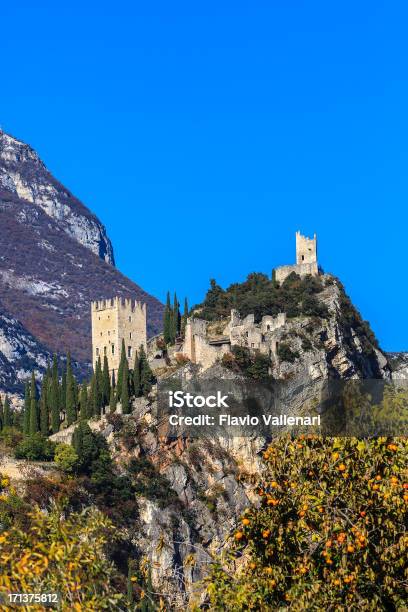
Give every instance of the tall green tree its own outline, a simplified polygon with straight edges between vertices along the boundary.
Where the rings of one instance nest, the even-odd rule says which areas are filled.
[[[98,416],[103,410],[104,405],[103,388],[103,375],[102,370],[101,359],[99,355],[96,365],[95,369],[96,385],[95,390],[96,388],[96,401],[98,408]]]
[[[123,374],[125,363],[128,364],[126,355],[126,351],[124,339],[122,339],[121,351],[119,367],[118,369],[117,384],[116,388],[117,392],[117,401],[121,401],[121,396],[123,381]]]
[[[174,293],[174,297],[173,304],[171,321],[172,325],[171,333],[172,335],[172,342],[174,343],[180,331],[180,315],[179,304],[176,293]]]
[[[30,431],[30,413],[31,405],[30,388],[30,384],[28,381],[25,386],[25,395],[24,406],[23,427],[23,431],[24,435],[29,435]]]
[[[30,421],[29,434],[33,435],[39,431],[39,418],[38,405],[37,390],[34,372],[33,370],[31,378],[30,395],[31,402],[30,405]]]
[[[12,415],[11,411],[10,402],[8,396],[6,395],[5,397],[3,411],[3,428],[10,427],[12,424]]]
[[[80,407],[80,420],[86,420],[88,417],[88,394],[87,385],[85,381],[84,381],[81,387],[80,396],[80,403],[79,401]]]
[[[58,365],[57,358],[54,354],[53,360],[51,380],[50,391],[50,398],[49,407],[51,415],[51,429],[53,433],[59,432],[60,422],[60,390],[59,386]]]
[[[130,414],[129,386],[129,370],[128,363],[127,359],[125,359],[122,372],[122,387],[121,396],[122,414]]]
[[[49,397],[48,390],[50,383],[48,376],[48,373],[46,373],[43,379],[41,388],[40,403],[40,431],[44,436],[48,436],[49,432],[49,406],[48,401]]]
[[[67,357],[66,374],[66,382],[65,403],[65,407],[66,421],[68,426],[75,422],[76,418],[75,389],[75,383],[73,374],[72,369],[70,353],[69,352]]]
[[[89,404],[89,416],[99,416],[99,408],[98,399],[99,395],[97,387],[98,383],[96,373],[95,371],[91,379],[90,389]]]
[[[109,368],[107,356],[105,354],[104,358],[102,378],[103,379],[102,388],[104,404],[105,406],[109,404],[110,398],[110,386],[111,388],[110,379]]]
[[[110,394],[109,407],[109,411],[111,414],[115,412],[116,410],[116,394],[115,390],[113,386],[111,386]]]
[[[135,358],[133,370],[133,389],[135,397],[139,397],[142,394],[141,391],[140,366],[140,362],[138,353],[136,350],[135,357]]]
[[[170,294],[171,293],[167,292],[167,296],[166,303],[164,311],[163,320],[163,326],[164,342],[169,345],[172,341],[172,320],[171,311]]]
[[[181,334],[184,338],[185,334],[185,329],[187,324],[188,314],[188,302],[187,298],[185,298],[184,305],[184,309],[183,316],[181,322]]]
[[[151,390],[153,385],[156,381],[155,377],[149,365],[144,347],[145,346],[141,345],[139,353],[140,373],[140,387],[142,394],[146,396]]]
[[[60,407],[61,411],[65,412],[66,408],[66,371],[63,369],[60,388]]]

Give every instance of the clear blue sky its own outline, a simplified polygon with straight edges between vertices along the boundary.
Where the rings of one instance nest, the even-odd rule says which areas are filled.
[[[162,301],[168,287],[194,303],[202,299],[211,276],[224,286],[256,270],[270,273],[273,266],[294,262],[294,232],[318,233],[320,262],[326,270],[337,274],[387,350],[408,350],[407,303],[408,103],[407,2],[221,1],[194,2],[50,2],[0,3],[1,36],[0,125],[36,148],[52,172],[103,220],[113,241],[118,268]]]

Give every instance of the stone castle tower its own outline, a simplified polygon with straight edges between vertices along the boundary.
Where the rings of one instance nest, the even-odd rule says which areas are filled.
[[[315,233],[313,238],[311,238],[301,235],[300,231],[296,231],[296,265],[311,264],[317,264],[317,237]]]
[[[301,277],[308,275],[317,276],[319,272],[317,257],[317,237],[315,233],[313,238],[304,237],[298,230],[296,233],[296,264],[283,266],[276,268],[274,272],[275,280],[282,283],[293,271]]]
[[[117,373],[121,356],[122,339],[124,340],[126,353],[130,367],[133,368],[135,354],[142,344],[146,350],[147,335],[146,326],[146,305],[130,299],[114,298],[91,302],[92,334],[92,361],[94,365],[100,356],[103,365],[104,356],[107,356],[109,371]]]

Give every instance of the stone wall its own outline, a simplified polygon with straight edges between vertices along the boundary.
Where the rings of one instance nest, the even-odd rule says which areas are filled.
[[[186,325],[185,338],[182,349],[182,353],[194,363],[200,364],[204,369],[209,367],[230,350],[230,344],[229,340],[222,342],[216,342],[212,343],[207,336],[207,328],[208,324],[205,320],[194,318],[189,318]]]
[[[280,266],[274,270],[275,276],[275,280],[280,283],[281,283],[293,272],[297,274],[302,278],[307,275],[318,276],[318,266],[317,262],[314,263],[310,263],[295,265],[297,264],[292,265]]]
[[[285,327],[286,323],[286,313],[280,313],[275,317],[267,315],[263,317],[260,323],[256,324],[254,321],[254,315],[249,315],[241,320],[237,311],[231,311],[231,321],[229,325],[229,330],[231,346],[237,345],[246,347],[253,350],[257,350],[272,357],[276,357],[278,339],[275,333]]]
[[[211,340],[207,335],[207,322],[203,320],[190,318],[187,322],[184,342],[182,352],[194,363],[200,364],[204,369],[211,366],[226,353],[230,352],[232,346],[244,346],[252,350],[256,350],[275,358],[277,354],[278,337],[276,333],[286,326],[286,313],[280,313],[276,316],[263,316],[261,323],[255,323],[254,315],[250,314],[241,319],[238,311],[232,309],[230,321],[224,331],[225,337]]]

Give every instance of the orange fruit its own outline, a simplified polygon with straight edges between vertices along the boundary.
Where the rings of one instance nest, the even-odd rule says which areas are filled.
[[[346,468],[345,464],[341,463],[338,467],[339,471],[345,471],[346,469]]]
[[[239,531],[235,533],[235,539],[238,540],[242,539],[244,534],[242,533],[244,532]]]

